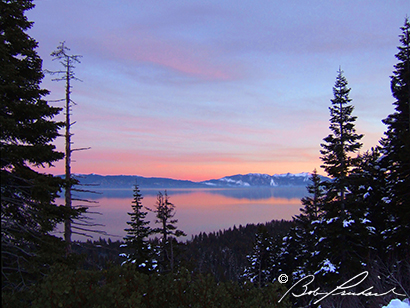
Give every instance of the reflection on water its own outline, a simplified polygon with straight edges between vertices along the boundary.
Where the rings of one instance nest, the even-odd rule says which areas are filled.
[[[282,188],[243,188],[221,189],[171,189],[167,190],[170,200],[176,207],[176,218],[178,222],[177,227],[187,233],[187,239],[200,232],[210,232],[250,223],[262,223],[276,219],[290,219],[299,212],[301,205],[300,199],[307,194],[305,187],[284,187]],[[104,224],[103,230],[107,232],[113,240],[122,239],[125,235],[124,228],[129,227],[126,223],[130,219],[126,212],[131,212],[132,190],[105,190],[101,195],[88,195],[86,199],[98,201],[97,207],[89,210],[101,214],[88,214],[97,223]],[[143,205],[150,208],[154,207],[158,190],[150,189],[141,189],[144,198],[142,201]],[[153,223],[155,219],[154,214],[149,212],[146,218]],[[85,240],[84,237],[73,236],[74,239]],[[95,239],[100,236],[93,234]],[[64,203],[61,198],[58,203]]]

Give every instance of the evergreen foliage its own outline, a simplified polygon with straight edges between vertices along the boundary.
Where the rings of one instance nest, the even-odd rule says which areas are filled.
[[[323,183],[315,168],[310,177],[311,184],[307,185],[307,190],[310,195],[302,198],[301,201],[304,207],[300,209],[301,213],[300,215],[296,216],[296,220],[300,220],[304,224],[305,221],[310,222],[317,220],[323,214],[322,211],[323,207],[324,199]]]
[[[320,277],[327,277],[323,280],[330,283],[343,279],[354,270],[360,270],[362,252],[357,250],[361,240],[359,236],[367,236],[359,221],[365,214],[363,210],[357,207],[355,197],[349,189],[351,182],[351,172],[359,165],[359,157],[353,157],[354,153],[358,151],[362,145],[360,141],[363,136],[356,133],[355,126],[356,117],[352,115],[354,108],[350,103],[349,93],[351,89],[347,87],[348,83],[340,68],[333,89],[334,97],[331,101],[330,114],[330,130],[333,132],[326,137],[321,145],[323,149],[321,151],[323,164],[322,166],[332,180],[324,183],[324,201],[320,210],[322,214],[314,232],[318,238],[318,242],[312,254],[321,259],[314,273]]]
[[[59,256],[63,246],[61,240],[49,234],[57,224],[65,218],[77,215],[76,210],[67,210],[56,205],[54,201],[62,185],[61,180],[51,175],[39,172],[39,168],[53,165],[53,163],[63,158],[63,154],[57,151],[52,143],[59,134],[58,130],[63,127],[63,123],[52,120],[62,109],[49,106],[44,98],[49,92],[39,87],[43,78],[42,61],[36,52],[37,42],[26,33],[34,23],[28,21],[24,12],[34,7],[31,0],[20,1],[0,1],[0,79],[1,165],[1,236],[2,288],[20,288],[37,278],[36,273],[44,271],[52,261]]]
[[[183,266],[196,273],[209,273],[213,275],[217,281],[233,281],[250,280],[250,278],[256,276],[257,272],[251,269],[253,264],[249,262],[250,255],[252,257],[256,243],[256,235],[261,228],[267,231],[266,238],[273,241],[284,236],[289,230],[292,223],[289,221],[279,220],[274,220],[263,224],[248,224],[245,226],[234,227],[222,231],[207,233],[202,233],[194,236],[191,240],[186,243],[185,250],[182,255],[182,262]],[[271,276],[266,276],[267,281],[272,281]],[[272,241],[272,248],[276,245]],[[267,269],[267,265],[264,269]]]
[[[305,208],[301,208],[301,214],[294,217],[292,226],[287,234],[283,237],[277,240],[273,249],[273,270],[272,277],[276,280],[282,273],[290,276],[290,280],[293,284],[307,275],[313,273],[317,270],[317,266],[321,261],[320,257],[317,251],[317,246],[321,241],[319,237],[320,224],[323,214],[323,205],[326,197],[322,180],[315,169],[310,177],[311,182],[307,187],[309,195],[301,199]],[[305,303],[304,299],[295,301],[299,304]]]
[[[160,227],[153,229],[153,233],[160,234],[161,236],[160,248],[159,257],[159,268],[160,272],[173,271],[174,267],[174,245],[178,243],[175,238],[187,235],[182,231],[177,229],[175,224],[179,221],[173,218],[175,215],[175,206],[170,202],[166,190],[164,195],[158,191],[157,200],[153,211],[156,215],[156,219],[155,223],[160,224]]]
[[[311,289],[318,287],[328,289],[366,270],[370,273],[368,280],[360,284],[361,290],[371,287],[375,291],[381,293],[387,289],[394,287],[398,293],[409,295],[410,279],[409,247],[410,233],[410,207],[409,203],[410,181],[410,23],[407,17],[400,38],[402,44],[396,57],[401,61],[394,68],[391,85],[396,112],[390,115],[383,121],[388,127],[385,138],[381,139],[381,146],[354,157],[355,153],[361,148],[360,140],[363,136],[356,133],[354,127],[356,117],[352,116],[353,106],[349,105],[350,99],[346,80],[339,69],[334,90],[334,98],[332,102],[330,124],[331,134],[324,139],[322,153],[323,167],[332,179],[328,181],[313,180],[313,184],[307,190],[314,196],[301,199],[304,207],[294,221],[294,225],[282,241],[274,243],[275,276],[282,272],[292,272],[296,281],[311,273],[316,277]],[[345,305],[359,307],[367,307],[382,304],[392,298],[350,298],[327,299],[322,305],[329,306]],[[295,304],[312,305],[308,300],[295,300]]]
[[[410,20],[406,18],[400,37],[401,46],[399,46],[396,57],[399,61],[394,67],[393,76],[391,76],[391,87],[392,95],[396,100],[393,104],[395,108],[395,112],[382,121],[388,126],[384,137],[381,141],[381,156],[376,166],[378,171],[384,173],[384,187],[379,193],[381,197],[379,222],[381,231],[379,236],[380,242],[378,246],[378,266],[387,277],[394,277],[394,282],[406,290],[410,289],[410,168]]]
[[[273,267],[272,249],[273,245],[272,240],[272,236],[268,232],[266,226],[260,225],[257,232],[252,254],[247,256],[249,264],[249,266],[245,268],[245,271],[243,277],[248,280],[252,282],[260,288],[264,286],[273,281],[272,273]]]
[[[383,199],[386,188],[385,170],[380,167],[380,162],[381,156],[379,148],[374,148],[360,155],[360,162],[356,169],[352,171],[350,177],[351,179],[349,189],[351,191],[352,201],[356,205],[354,209],[359,212],[361,225],[366,228],[368,235],[361,238],[362,246],[367,247],[368,251],[367,258],[362,259],[365,263],[371,263],[375,255],[380,255],[384,254],[383,236],[381,234],[385,227],[384,221],[387,214],[386,204]]]
[[[330,130],[333,132],[326,137],[321,145],[323,149],[321,150],[323,165],[321,166],[333,180],[328,184],[327,193],[329,200],[338,199],[342,209],[344,206],[345,193],[347,185],[347,178],[351,169],[357,165],[359,159],[350,156],[359,150],[363,144],[359,142],[363,136],[356,133],[354,123],[357,117],[351,115],[354,109],[350,102],[349,94],[351,89],[347,87],[348,84],[346,79],[343,75],[343,71],[339,69],[335,84],[333,88],[334,97],[331,101],[332,105],[329,109],[330,111]]]
[[[295,266],[293,273],[295,278],[302,278],[305,273],[312,272],[318,262],[318,258],[315,247],[319,242],[319,236],[320,220],[323,216],[323,209],[326,197],[323,185],[324,185],[315,168],[311,176],[311,183],[306,187],[310,195],[303,198],[301,200],[304,207],[300,209],[301,213],[294,218],[295,225],[293,238],[296,245],[295,251],[297,252]]]
[[[386,169],[387,190],[383,200],[388,204],[388,212],[386,218],[386,228],[383,232],[385,237],[386,247],[390,254],[408,258],[410,254],[410,154],[410,23],[409,18],[406,18],[400,37],[401,46],[398,47],[399,52],[395,55],[399,62],[395,65],[391,82],[391,87],[392,95],[396,100],[393,104],[395,107],[395,112],[391,114],[383,121],[387,126],[386,136],[382,139],[381,143],[383,156],[381,162],[381,166]]]
[[[149,275],[137,272],[134,264],[128,264],[124,266],[118,266],[102,271],[71,270],[65,267],[59,267],[40,284],[33,287],[25,300],[20,297],[12,297],[2,298],[2,308],[27,307],[29,301],[31,307],[155,307],[179,308],[186,307],[210,308],[217,307],[223,308],[240,307],[246,308],[251,307],[282,308],[291,307],[288,297],[278,303],[279,299],[285,294],[286,290],[285,286],[278,283],[268,285],[262,289],[255,288],[251,283],[240,284],[233,282],[217,283],[211,275],[192,275],[188,270],[182,269],[177,272],[164,275],[153,274]]]
[[[133,197],[132,206],[133,212],[127,214],[131,217],[131,221],[126,223],[131,227],[126,229],[127,235],[124,239],[126,248],[132,252],[124,255],[128,258],[125,262],[130,263],[135,263],[137,267],[140,271],[149,272],[152,268],[152,249],[147,237],[153,232],[149,226],[149,221],[145,220],[147,213],[143,209],[142,201],[143,197],[139,189],[138,184],[135,184],[133,192]]]

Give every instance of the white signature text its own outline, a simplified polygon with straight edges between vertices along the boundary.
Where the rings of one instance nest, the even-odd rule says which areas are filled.
[[[373,296],[377,297],[380,296],[384,296],[390,293],[399,296],[406,296],[396,292],[395,288],[392,289],[383,293],[374,293],[370,291],[374,288],[373,286],[366,289],[357,293],[348,290],[361,284],[367,277],[369,273],[366,270],[345,282],[329,292],[325,292],[321,291],[319,287],[313,290],[309,290],[308,287],[314,280],[316,278],[312,275],[308,275],[303,278],[297,282],[282,296],[278,302],[281,302],[283,298],[297,286],[301,286],[304,290],[300,293],[291,293],[293,296],[298,298],[303,296],[310,295],[314,297],[320,297],[313,303],[316,304],[330,296],[334,296],[338,295],[343,296],[364,296],[368,297]]]

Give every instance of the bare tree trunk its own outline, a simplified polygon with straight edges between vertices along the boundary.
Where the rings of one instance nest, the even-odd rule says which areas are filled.
[[[72,207],[72,199],[71,190],[72,186],[71,179],[71,142],[70,125],[71,127],[70,118],[70,80],[69,76],[70,62],[68,57],[67,59],[66,85],[66,120],[65,143],[65,179],[66,183],[65,188],[65,206],[71,209]],[[71,247],[72,243],[71,238],[72,233],[71,220],[70,218],[66,218],[64,225],[64,238],[67,244],[67,254],[71,253]]]
[[[171,257],[170,264],[171,268],[171,272],[173,273],[174,267],[174,260],[173,245],[172,237],[170,237],[170,243]]]
[[[344,157],[342,157],[340,159],[342,173],[341,177],[342,179],[342,186],[340,192],[340,198],[342,210],[346,209],[345,208],[345,161]],[[343,108],[342,101],[340,101],[340,124],[339,122],[340,128],[340,137],[341,155],[343,156],[344,152],[344,136],[343,117]]]
[[[79,183],[76,179],[72,177],[71,170],[71,154],[75,151],[86,150],[90,148],[84,148],[72,149],[71,146],[72,142],[70,138],[74,135],[71,132],[71,127],[75,122],[71,123],[71,107],[76,104],[71,99],[71,80],[82,81],[75,77],[74,68],[75,68],[74,63],[80,63],[79,59],[81,55],[70,55],[67,53],[70,49],[66,47],[63,41],[57,48],[57,50],[51,53],[53,60],[59,60],[65,69],[60,71],[47,71],[47,73],[61,75],[60,78],[52,79],[55,81],[65,81],[65,109],[66,113],[65,126],[65,193],[65,207],[67,207],[70,213],[73,208],[73,201],[81,201],[91,203],[97,203],[97,202],[81,199],[73,198],[72,193],[73,191],[95,193],[94,191],[77,189],[74,187]],[[67,255],[72,252],[71,246],[72,242],[71,235],[76,234],[92,237],[83,232],[92,232],[106,235],[106,232],[99,230],[93,230],[84,227],[88,227],[102,226],[104,225],[85,222],[83,221],[80,223],[73,221],[73,218],[67,217],[64,222],[64,237],[67,247]],[[87,210],[87,207],[82,207],[82,210]]]

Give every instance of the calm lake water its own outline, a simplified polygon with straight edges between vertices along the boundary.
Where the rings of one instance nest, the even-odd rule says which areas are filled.
[[[289,220],[300,211],[301,205],[300,199],[308,194],[305,187],[282,187],[280,188],[248,188],[212,189],[167,189],[168,196],[176,208],[175,218],[179,220],[176,226],[187,234],[186,240],[192,236],[201,232],[212,232],[250,223],[263,223],[273,220],[285,219]],[[97,240],[100,236],[114,240],[121,239],[126,235],[124,229],[128,227],[126,223],[130,217],[127,212],[131,212],[132,190],[116,189],[103,191],[98,195],[89,195],[80,197],[99,202],[91,205],[90,212],[99,212],[99,214],[89,214],[95,223],[103,224],[104,227],[94,228],[103,230],[109,234],[105,236],[90,233]],[[154,208],[158,189],[141,189],[143,197],[142,202],[145,207]],[[147,218],[153,228],[155,219],[154,214],[149,212]],[[85,241],[85,237],[75,235],[72,239]],[[58,199],[59,204],[63,203],[63,199]]]

